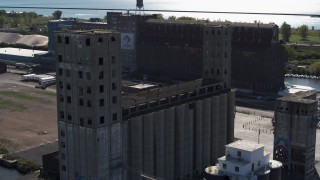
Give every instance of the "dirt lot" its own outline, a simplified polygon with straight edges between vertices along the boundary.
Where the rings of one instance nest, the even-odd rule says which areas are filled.
[[[18,152],[32,148],[44,144],[56,141],[57,137],[56,103],[55,89],[51,88],[46,90],[36,89],[33,86],[37,83],[31,82],[20,82],[20,75],[7,73],[3,74],[0,74],[0,147],[4,147],[11,152]]]

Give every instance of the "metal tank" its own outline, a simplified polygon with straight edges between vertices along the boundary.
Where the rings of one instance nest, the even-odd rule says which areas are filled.
[[[144,4],[143,6],[143,0],[137,0],[136,7],[140,9],[143,8]]]
[[[274,160],[271,160],[269,163],[271,173],[270,171],[270,180],[281,180],[281,179],[282,163],[278,161]]]
[[[209,166],[211,167],[207,167],[205,170],[204,176],[203,179],[206,180],[229,180],[229,177],[223,174],[220,174],[218,171],[218,170],[217,166]]]

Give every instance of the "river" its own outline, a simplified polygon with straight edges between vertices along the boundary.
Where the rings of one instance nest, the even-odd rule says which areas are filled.
[[[315,89],[316,91],[320,91],[320,80],[310,79],[301,78],[285,77],[285,83],[288,83],[292,85],[299,85],[311,87]]]
[[[16,180],[18,178],[24,176],[20,174],[20,173],[13,169],[8,169],[0,166],[0,180]]]
[[[218,1],[206,0],[148,0],[144,0],[144,8],[153,10],[177,10],[200,11],[212,11],[247,12],[262,12],[287,13],[320,14],[320,1],[316,0],[307,0],[303,1],[299,0],[283,0],[279,1],[275,0],[264,1],[250,0],[243,0],[239,1],[231,0]],[[0,6],[17,6],[22,7],[22,6],[45,7],[68,7],[91,8],[125,9],[135,9],[136,0],[54,0],[0,0]],[[164,13],[165,18],[170,15],[181,16],[191,16],[202,19],[201,18],[213,20],[225,20],[243,22],[254,22],[255,20],[260,21],[265,23],[274,22],[280,26],[285,21],[295,27],[305,24],[309,25],[309,27],[313,26],[317,29],[320,29],[319,18],[304,16],[272,16],[260,15],[210,14],[192,13],[194,14],[186,13]],[[62,10],[64,17],[86,18],[97,17],[101,18],[105,16],[106,12],[102,11],[74,10]],[[47,16],[51,15],[54,10],[53,9],[12,9],[18,12],[27,11],[35,11],[40,14]],[[7,11],[11,11],[11,9],[6,9]]]

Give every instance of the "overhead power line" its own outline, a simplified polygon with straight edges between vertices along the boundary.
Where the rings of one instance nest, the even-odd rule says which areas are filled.
[[[285,16],[304,16],[315,17],[320,18],[320,14],[314,14],[294,13],[277,13],[251,12],[244,12],[224,11],[199,11],[179,10],[163,10],[149,9],[145,9],[142,11],[151,12],[169,12],[188,13],[197,13],[216,14],[239,14],[258,15],[266,15]],[[88,8],[68,7],[52,7],[22,6],[0,6],[0,8],[5,9],[45,9],[58,10],[56,9],[63,10],[85,10],[104,11],[136,11],[136,9],[130,9],[110,8]]]

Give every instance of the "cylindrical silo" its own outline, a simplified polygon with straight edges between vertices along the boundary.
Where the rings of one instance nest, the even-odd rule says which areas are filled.
[[[271,160],[269,163],[271,173],[270,171],[270,180],[281,180],[281,179],[282,163],[278,161],[274,160]]]

